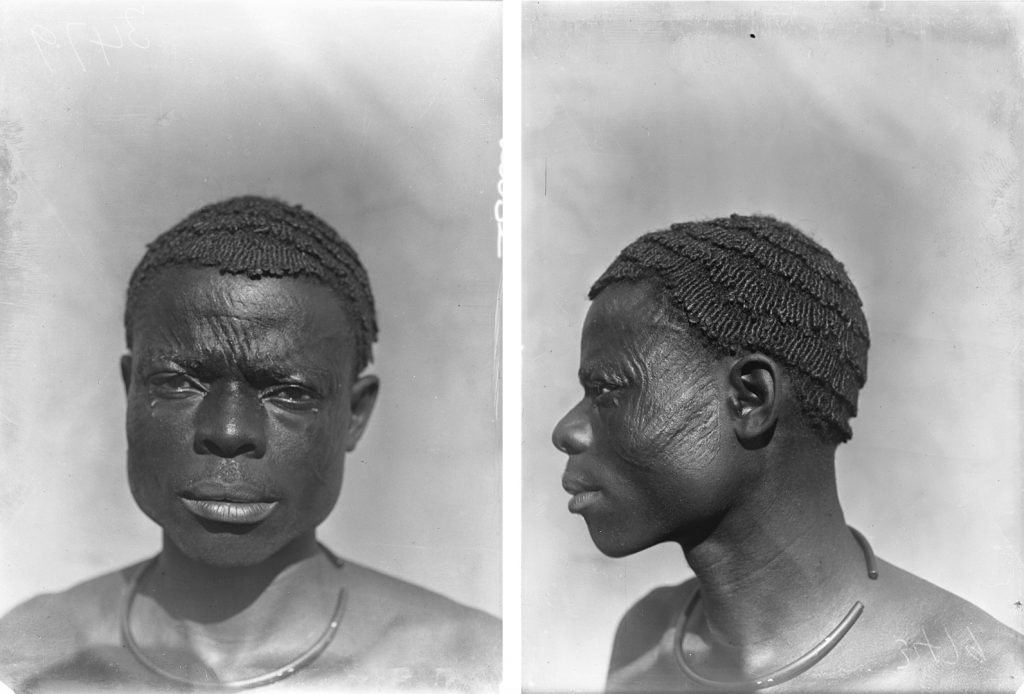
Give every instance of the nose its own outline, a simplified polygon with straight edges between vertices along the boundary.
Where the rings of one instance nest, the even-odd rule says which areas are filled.
[[[213,455],[227,459],[241,457],[262,458],[266,452],[266,434],[263,408],[256,393],[248,393],[244,387],[234,384],[213,388],[207,392],[196,413],[194,441],[194,449],[197,453]]]
[[[581,401],[561,418],[552,432],[552,443],[559,450],[569,455],[579,454],[585,451],[592,445],[593,433],[590,421],[586,411],[586,401]]]

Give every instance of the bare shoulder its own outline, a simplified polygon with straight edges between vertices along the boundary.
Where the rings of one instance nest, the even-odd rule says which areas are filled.
[[[118,617],[126,587],[144,564],[140,563],[81,582],[64,591],[39,595],[17,606],[0,620],[0,681],[16,687],[27,678],[77,656],[84,649],[119,644]]]
[[[17,606],[0,619],[0,645],[4,646],[25,638],[73,633],[79,633],[84,636],[103,631],[105,626],[116,623],[117,614],[126,589],[137,572],[144,566],[145,561],[89,579],[60,592],[41,594]]]
[[[867,621],[872,626],[870,633],[883,648],[875,659],[875,673],[882,673],[893,682],[913,689],[945,691],[956,690],[1016,692],[1024,683],[1024,637],[968,601],[924,579],[885,562],[880,562],[880,573],[887,579],[873,601],[878,607]],[[868,618],[871,605],[867,603],[864,616]]]
[[[923,579],[880,560],[878,581],[869,581],[861,600],[865,608],[858,622],[824,661],[786,686],[794,690],[821,691],[975,691],[1016,693],[1024,684],[1024,637],[967,601]],[[616,633],[606,686],[609,691],[675,691],[686,687],[676,661],[674,635],[679,619],[697,587],[695,579],[679,585],[655,589],[633,605],[621,620]]]
[[[697,579],[692,579],[681,584],[656,588],[632,605],[620,621],[615,635],[609,667],[609,682],[614,683],[617,679],[614,674],[629,670],[637,664],[657,658],[657,653],[664,648],[666,639],[670,640],[676,624],[688,600],[697,588]]]
[[[361,606],[374,607],[383,620],[399,619],[411,623],[444,624],[459,628],[484,631],[493,630],[500,632],[500,620],[482,611],[462,604],[440,594],[414,584],[353,562],[346,561],[343,570],[346,574],[346,585],[349,592],[349,603],[352,607]]]
[[[348,651],[349,660],[356,659],[374,672],[407,672],[410,681],[442,689],[461,688],[474,690],[491,689],[500,680],[502,628],[500,620],[493,616],[411,583],[352,562],[346,562],[342,570],[348,595],[337,644]]]

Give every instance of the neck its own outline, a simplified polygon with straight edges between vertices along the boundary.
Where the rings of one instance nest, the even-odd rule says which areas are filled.
[[[699,582],[708,643],[729,657],[740,670],[754,671],[800,655],[832,630],[858,598],[862,600],[868,578],[864,554],[846,525],[836,492],[832,458],[809,461],[768,461],[787,473],[773,476],[785,483],[774,483],[768,475],[759,494],[729,512],[703,540],[683,550]]]
[[[140,582],[130,617],[130,628],[135,639],[152,659],[159,652],[172,654],[163,666],[198,660],[222,679],[234,679],[268,671],[306,650],[326,628],[339,597],[339,584],[334,564],[319,548],[311,532],[258,564],[240,567],[216,567],[191,559],[166,538],[162,553]]]
[[[175,544],[165,537],[162,551],[140,592],[153,598],[175,619],[206,623],[222,622],[242,613],[275,590],[271,587],[279,583],[293,583],[318,565],[321,554],[313,532],[295,540],[261,562],[245,566],[214,566],[188,557]]]

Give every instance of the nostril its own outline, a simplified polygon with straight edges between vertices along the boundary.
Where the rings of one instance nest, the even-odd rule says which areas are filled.
[[[552,443],[556,449],[563,453],[567,454],[571,454],[571,453],[567,446],[559,435],[557,429],[552,435]]]
[[[267,437],[265,415],[254,393],[243,386],[229,385],[213,390],[205,399],[194,417],[193,446],[196,453],[227,459],[242,457],[259,458],[266,454]]]
[[[207,438],[202,440],[199,452],[206,453],[219,457],[227,459],[235,458],[246,455],[253,455],[256,451],[256,445],[252,442],[238,442],[238,443],[222,441]]]
[[[561,452],[567,455],[576,455],[585,451],[586,446],[582,445],[580,441],[570,438],[570,439],[555,441],[555,447]]]

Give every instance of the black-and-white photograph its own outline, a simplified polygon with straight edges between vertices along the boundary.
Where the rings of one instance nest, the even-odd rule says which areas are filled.
[[[296,2],[38,1],[0,7],[0,574],[0,694],[209,691],[562,693],[723,691],[1024,692],[1024,186],[1024,4],[1004,2],[822,2],[303,0]]]
[[[1022,369],[1021,106],[1021,7],[1001,3],[531,3],[523,5],[523,689],[529,691],[1016,691],[1024,684],[1021,426]]]
[[[501,9],[499,3],[41,3],[8,3],[0,14],[0,567],[0,689],[18,692],[183,691],[252,688],[304,691],[496,691],[501,678],[501,642],[500,277],[497,220],[501,125]]]

